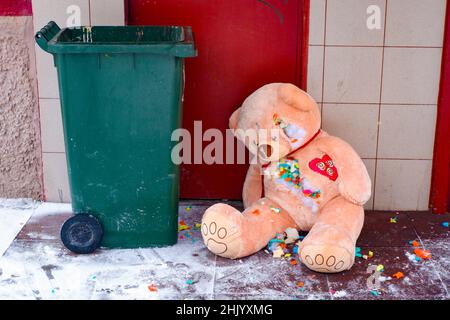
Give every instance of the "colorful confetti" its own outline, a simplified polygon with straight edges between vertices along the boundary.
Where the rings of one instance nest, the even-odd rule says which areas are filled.
[[[182,219],[179,223],[179,225],[178,230],[180,231],[189,230],[190,228]]]
[[[426,250],[418,248],[414,250],[414,254],[418,257],[426,260],[431,258],[432,256],[430,252]]]
[[[400,279],[404,277],[404,274],[402,272],[398,272],[394,274],[393,273],[392,278]]]
[[[157,292],[158,290],[158,288],[153,284],[152,284],[148,286],[148,290],[151,292]]]

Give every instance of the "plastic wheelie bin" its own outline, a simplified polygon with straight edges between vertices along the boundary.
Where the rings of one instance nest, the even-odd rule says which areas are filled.
[[[36,34],[35,40],[42,49],[52,54],[58,75],[69,180],[74,216],[65,222],[61,230],[61,238],[66,247],[75,253],[90,253],[100,246],[112,248],[127,248],[172,245],[177,242],[178,220],[179,169],[171,160],[171,149],[176,142],[170,140],[172,131],[181,126],[181,108],[184,83],[184,58],[196,56],[197,52],[191,27],[159,26],[78,27],[61,29],[52,21]]]

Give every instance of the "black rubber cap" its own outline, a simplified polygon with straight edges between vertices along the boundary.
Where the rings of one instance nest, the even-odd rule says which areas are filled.
[[[61,239],[66,248],[75,253],[80,254],[88,254],[93,252],[100,247],[103,236],[103,229],[98,219],[91,215],[87,214],[77,214],[66,221],[61,228]]]

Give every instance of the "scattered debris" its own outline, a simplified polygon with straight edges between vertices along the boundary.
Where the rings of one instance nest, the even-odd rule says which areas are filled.
[[[418,248],[414,250],[414,254],[418,257],[425,260],[430,259],[432,255],[431,254],[429,251],[422,249]]]
[[[368,251],[368,253],[367,254],[363,254],[360,247],[355,247],[355,256],[367,260],[370,258],[371,258],[375,255],[374,254],[372,251]]]
[[[196,230],[200,230],[201,228],[201,223],[195,223],[194,228]]]
[[[283,249],[281,247],[277,247],[273,252],[273,257],[275,258],[279,258],[283,257],[284,253]]]
[[[191,206],[187,206],[186,209],[187,212],[191,211],[192,206],[191,208]]]
[[[300,237],[297,230],[293,228],[287,228],[284,233],[278,233],[275,238],[271,239],[268,244],[267,248],[267,252],[272,254],[274,258],[284,258],[288,260],[292,265],[296,265],[298,260],[291,258],[293,254],[298,254],[298,246],[302,237]],[[294,260],[296,262],[291,262]]]
[[[190,279],[186,281],[186,284],[191,285],[193,284],[193,280]]]
[[[344,290],[338,290],[340,291],[335,291],[333,295],[332,293],[333,297],[339,298],[342,297],[345,297],[347,294],[348,293]]]
[[[420,245],[420,243],[416,240],[411,241],[409,242],[412,246],[417,247],[421,246]]]
[[[180,231],[189,230],[190,228],[182,219],[179,223],[179,225],[178,230]]]
[[[304,287],[305,284],[303,283],[305,282],[299,281],[296,283],[296,286],[300,288]]]
[[[158,288],[153,284],[152,284],[148,286],[148,290],[151,292],[157,292],[158,290]]]
[[[449,228],[449,222],[442,222],[442,226],[448,228]]]
[[[285,240],[285,243],[288,244],[293,243],[297,240],[299,239],[299,235],[298,231],[294,228],[287,228],[285,232],[287,237]]]
[[[404,277],[404,274],[402,272],[398,272],[394,274],[393,273],[392,278],[400,279]]]
[[[391,218],[390,219],[390,223],[397,223],[397,219],[399,219],[397,217],[393,217]]]
[[[374,296],[379,296],[380,294],[380,292],[376,290],[371,290],[370,293]]]
[[[376,271],[381,272],[385,271],[384,270],[384,266],[381,264],[377,266]]]

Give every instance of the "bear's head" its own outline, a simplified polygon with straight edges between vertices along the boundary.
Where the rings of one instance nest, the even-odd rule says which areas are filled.
[[[236,137],[244,143],[253,155],[257,155],[260,162],[265,163],[279,160],[308,142],[320,130],[321,118],[319,108],[312,97],[294,85],[283,83],[272,83],[262,87],[249,96],[240,107],[234,112],[230,118],[229,124]]]

